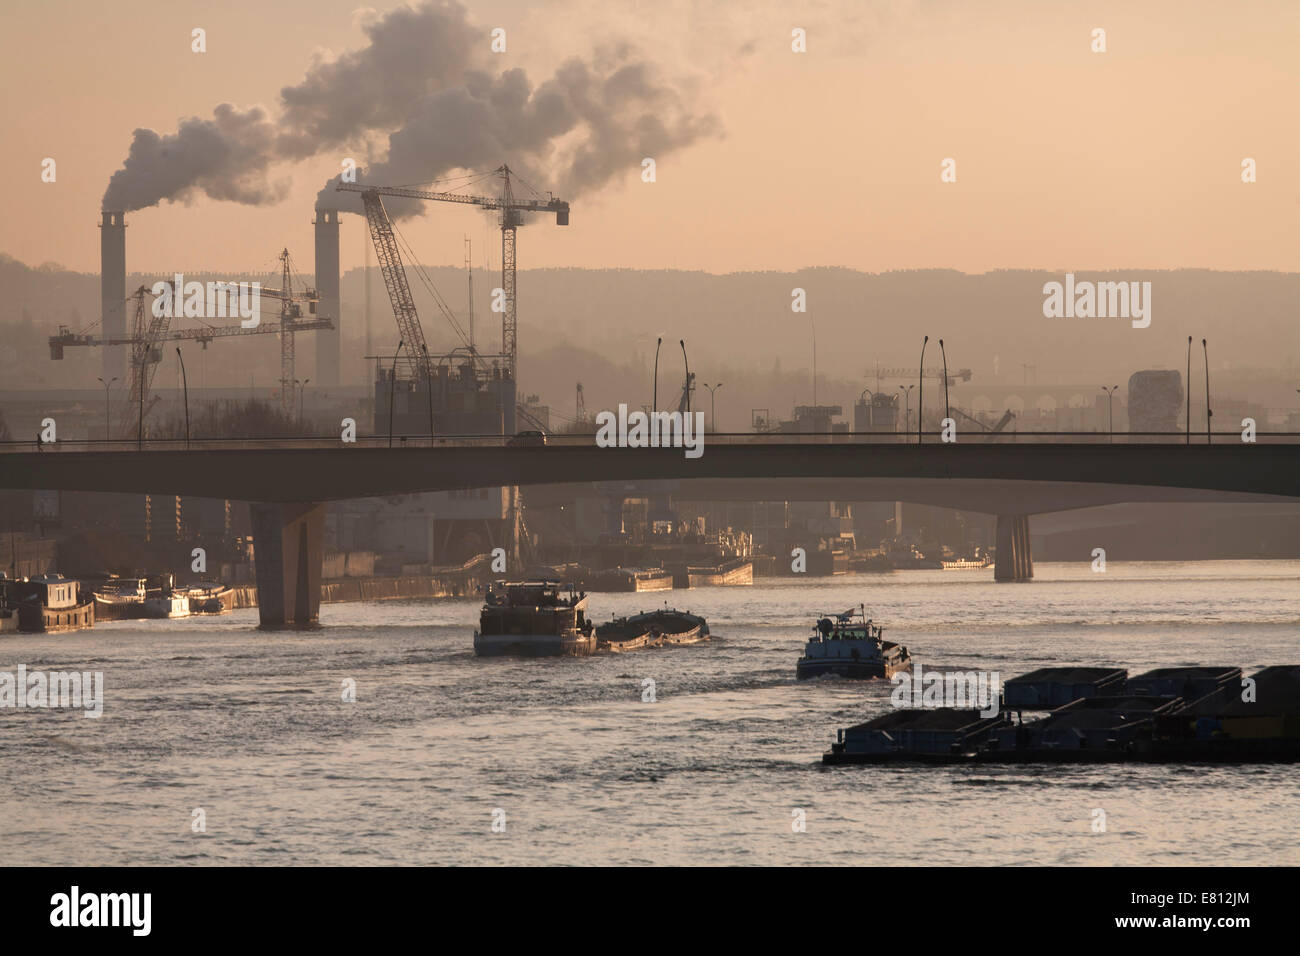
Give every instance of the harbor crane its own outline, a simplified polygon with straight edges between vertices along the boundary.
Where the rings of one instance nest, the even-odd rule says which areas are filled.
[[[129,398],[121,413],[119,428],[124,435],[134,432],[158,400],[150,395],[151,385],[163,352],[162,343],[170,341],[195,341],[204,349],[213,341],[220,338],[275,334],[281,337],[281,407],[291,411],[293,398],[294,366],[293,333],[334,328],[332,318],[315,315],[318,294],[312,288],[296,293],[291,288],[289,252],[285,249],[280,255],[284,289],[260,288],[260,296],[280,300],[280,323],[261,323],[255,327],[206,325],[190,329],[170,329],[171,315],[155,316],[146,301],[152,294],[150,286],[142,285],[126,300],[135,302],[131,334],[121,338],[107,338],[71,331],[67,325],[60,325],[58,333],[48,339],[52,360],[63,360],[65,347],[129,346],[131,350]],[[308,302],[308,317],[303,315],[301,304]]]
[[[570,204],[547,193],[545,198],[530,199],[515,197],[510,168],[504,164],[492,172],[502,181],[499,196],[485,196],[395,186],[375,186],[352,183],[339,183],[336,190],[360,193],[403,342],[417,347],[412,354],[428,375],[424,338],[406,280],[390,222],[380,197],[387,196],[478,205],[484,209],[499,210],[502,236],[502,289],[504,295],[502,329],[502,352],[505,374],[517,382],[516,232],[527,212],[555,213],[557,225],[568,226]]]

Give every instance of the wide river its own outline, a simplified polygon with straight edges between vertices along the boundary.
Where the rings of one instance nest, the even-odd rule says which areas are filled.
[[[109,623],[69,635],[0,637],[0,669],[102,670],[106,689],[102,718],[65,710],[1,709],[0,836],[9,862],[52,864],[1046,864],[1300,864],[1300,767],[1061,766],[956,768],[915,766],[822,768],[820,760],[837,729],[885,712],[891,687],[887,682],[794,681],[794,664],[815,616],[866,602],[869,612],[924,665],[995,670],[1005,679],[1038,667],[1073,663],[1127,667],[1131,675],[1161,665],[1225,664],[1244,668],[1300,663],[1300,561],[1110,564],[1103,574],[1084,564],[1037,564],[1033,583],[994,585],[990,571],[902,572],[642,595],[591,595],[590,613],[596,619],[670,603],[706,615],[716,638],[707,644],[580,659],[476,659],[470,645],[479,602],[470,599],[324,606],[316,631],[258,631],[255,611],[173,621]],[[645,678],[654,680],[655,702],[643,701]],[[355,681],[356,702],[342,700],[346,681]]]

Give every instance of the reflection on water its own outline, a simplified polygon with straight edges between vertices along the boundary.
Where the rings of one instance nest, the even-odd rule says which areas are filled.
[[[794,664],[815,614],[867,602],[868,611],[923,664],[997,669],[1005,679],[1043,665],[1074,663],[1125,666],[1133,673],[1159,665],[1300,663],[1300,562],[1110,563],[1104,575],[1079,565],[1038,564],[1034,583],[993,585],[990,571],[911,572],[644,595],[592,595],[596,620],[669,602],[706,615],[716,639],[709,644],[582,659],[475,659],[470,650],[477,600],[326,605],[319,631],[260,632],[253,610],[213,618],[112,624],[60,636],[19,635],[0,638],[0,668],[103,670],[106,712],[96,721],[71,712],[2,709],[4,774],[0,779],[0,837],[14,858],[53,864],[212,863],[798,863],[975,864],[1300,863],[1300,767],[820,767],[836,728],[883,712],[891,685],[825,680],[795,683]],[[191,813],[205,810],[207,832],[191,833]],[[1106,810],[1107,833],[1091,832],[1096,808]],[[804,810],[807,832],[792,833],[793,810]],[[642,702],[644,678],[654,679],[656,703]],[[505,811],[505,833],[492,832],[494,809]],[[341,700],[348,678],[356,682],[356,703]]]

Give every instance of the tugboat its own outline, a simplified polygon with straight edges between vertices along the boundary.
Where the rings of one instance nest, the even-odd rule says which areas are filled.
[[[883,639],[883,627],[875,625],[865,614],[865,605],[840,614],[820,618],[814,628],[813,635],[806,645],[803,657],[797,662],[796,677],[801,680],[828,674],[857,679],[889,678],[897,673],[911,670],[912,663],[907,647]]]
[[[707,623],[703,617],[674,609],[665,608],[660,610],[615,619],[596,628],[598,648],[603,651],[621,652],[644,647],[689,644],[709,639],[710,633]]]
[[[19,630],[29,632],[56,632],[93,627],[95,620],[94,598],[81,595],[78,581],[69,579],[56,571],[9,583],[10,600],[15,601],[18,613]]]
[[[475,653],[480,656],[512,655],[527,656],[584,656],[595,652],[597,641],[594,624],[586,619],[587,597],[585,592],[576,592],[572,584],[568,585],[568,595],[561,594],[562,585],[552,581],[528,581],[524,582],[493,582],[488,585],[480,618],[480,626],[473,639]]]

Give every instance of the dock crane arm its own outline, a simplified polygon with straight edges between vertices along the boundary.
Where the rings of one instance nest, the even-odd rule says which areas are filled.
[[[357,188],[361,192],[367,222],[402,341],[425,378],[431,377],[426,341],[407,279],[391,221],[382,202],[380,188]],[[340,190],[350,184],[340,184]]]

